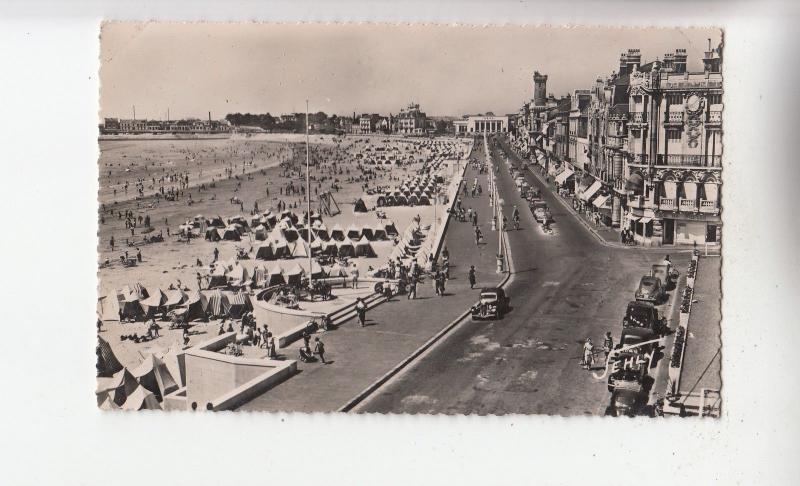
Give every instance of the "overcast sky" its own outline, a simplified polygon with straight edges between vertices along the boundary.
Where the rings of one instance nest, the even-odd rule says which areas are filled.
[[[722,35],[719,29],[659,29],[645,30],[600,28],[480,27],[384,25],[361,25],[110,23],[103,25],[101,37],[101,116],[130,118],[135,104],[137,118],[165,118],[169,107],[171,118],[204,117],[223,118],[227,113],[242,112],[278,114],[305,110],[305,99],[309,99],[310,111],[343,114],[357,112],[396,113],[411,101],[418,102],[429,115],[458,115],[491,111],[498,114],[516,112],[521,104],[532,97],[532,74],[535,69],[549,76],[547,89],[556,96],[591,85],[598,76],[606,76],[617,69],[620,53],[630,48],[641,48],[643,63],[679,48],[687,48],[690,70],[701,70],[708,37],[716,48]]]

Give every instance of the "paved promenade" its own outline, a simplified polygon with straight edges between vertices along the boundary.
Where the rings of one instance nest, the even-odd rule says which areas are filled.
[[[242,406],[242,410],[315,412],[313,411],[335,411],[398,364],[461,314],[478,298],[478,288],[470,290],[466,275],[470,265],[476,266],[478,287],[498,283],[504,276],[495,272],[497,245],[496,233],[492,232],[489,221],[490,209],[486,190],[487,178],[471,168],[466,169],[465,180],[471,182],[477,177],[484,190],[479,198],[462,198],[462,205],[477,210],[486,243],[476,246],[472,224],[451,220],[445,240],[451,259],[451,279],[447,284],[445,297],[436,296],[430,278],[420,283],[417,300],[409,301],[404,295],[398,296],[367,313],[367,326],[362,329],[354,318],[333,331],[317,334],[325,344],[327,364],[298,362],[298,374]],[[483,141],[477,141],[472,155],[481,161],[484,157]],[[283,351],[288,359],[296,359],[298,343]]]

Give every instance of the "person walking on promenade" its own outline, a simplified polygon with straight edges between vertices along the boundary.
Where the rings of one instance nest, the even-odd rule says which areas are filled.
[[[449,280],[449,258],[447,257],[443,257],[442,266],[442,272],[443,270],[445,280]]]
[[[583,347],[583,360],[582,367],[587,370],[591,370],[594,365],[594,347],[591,338],[587,338],[587,339]]]
[[[413,300],[416,298],[417,284],[418,283],[416,275],[412,274],[410,276],[409,290],[407,298],[409,300]]]
[[[352,284],[352,288],[355,289],[357,288],[359,275],[359,271],[355,263],[353,263],[351,272]]]
[[[218,259],[219,255],[219,251],[217,247],[215,247],[213,251],[213,262],[216,262]]]
[[[366,305],[363,300],[359,297],[355,306],[358,317],[361,327],[365,327],[366,313]]]
[[[315,346],[314,353],[318,355],[320,357],[320,361],[324,364],[327,364],[326,359],[325,361],[324,355],[325,351],[324,344],[319,338],[320,337],[316,337],[315,340]]]
[[[611,337],[611,332],[606,332],[603,343],[603,348],[605,355],[605,360],[607,364],[609,357],[614,345],[612,335]]]
[[[113,253],[115,245],[115,240],[113,236],[113,234],[110,239],[110,244],[111,250]]]
[[[482,233],[479,227],[476,226],[475,229],[475,238],[476,246],[479,245],[482,238]]]
[[[475,269],[474,265],[471,265],[468,273],[468,277],[471,289],[474,289],[475,283],[476,285],[476,278]]]

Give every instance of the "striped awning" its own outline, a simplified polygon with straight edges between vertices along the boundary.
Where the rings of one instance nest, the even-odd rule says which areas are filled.
[[[574,171],[572,171],[569,167],[565,167],[565,170],[560,173],[556,176],[555,181],[560,185],[565,183],[567,179],[573,175],[574,175]]]
[[[583,201],[587,201],[602,187],[602,183],[599,181],[595,181],[592,185],[581,194],[580,197]]]
[[[603,195],[599,195],[592,203],[595,207],[600,208],[604,207],[610,196]]]

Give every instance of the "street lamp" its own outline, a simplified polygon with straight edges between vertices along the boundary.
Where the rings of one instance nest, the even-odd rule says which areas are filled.
[[[497,207],[498,213],[497,222],[499,230],[498,233],[498,244],[497,263],[497,267],[496,272],[501,274],[504,270],[504,263],[503,246],[502,246],[504,227],[502,214],[502,208],[504,204],[504,200],[500,197],[497,201]]]

